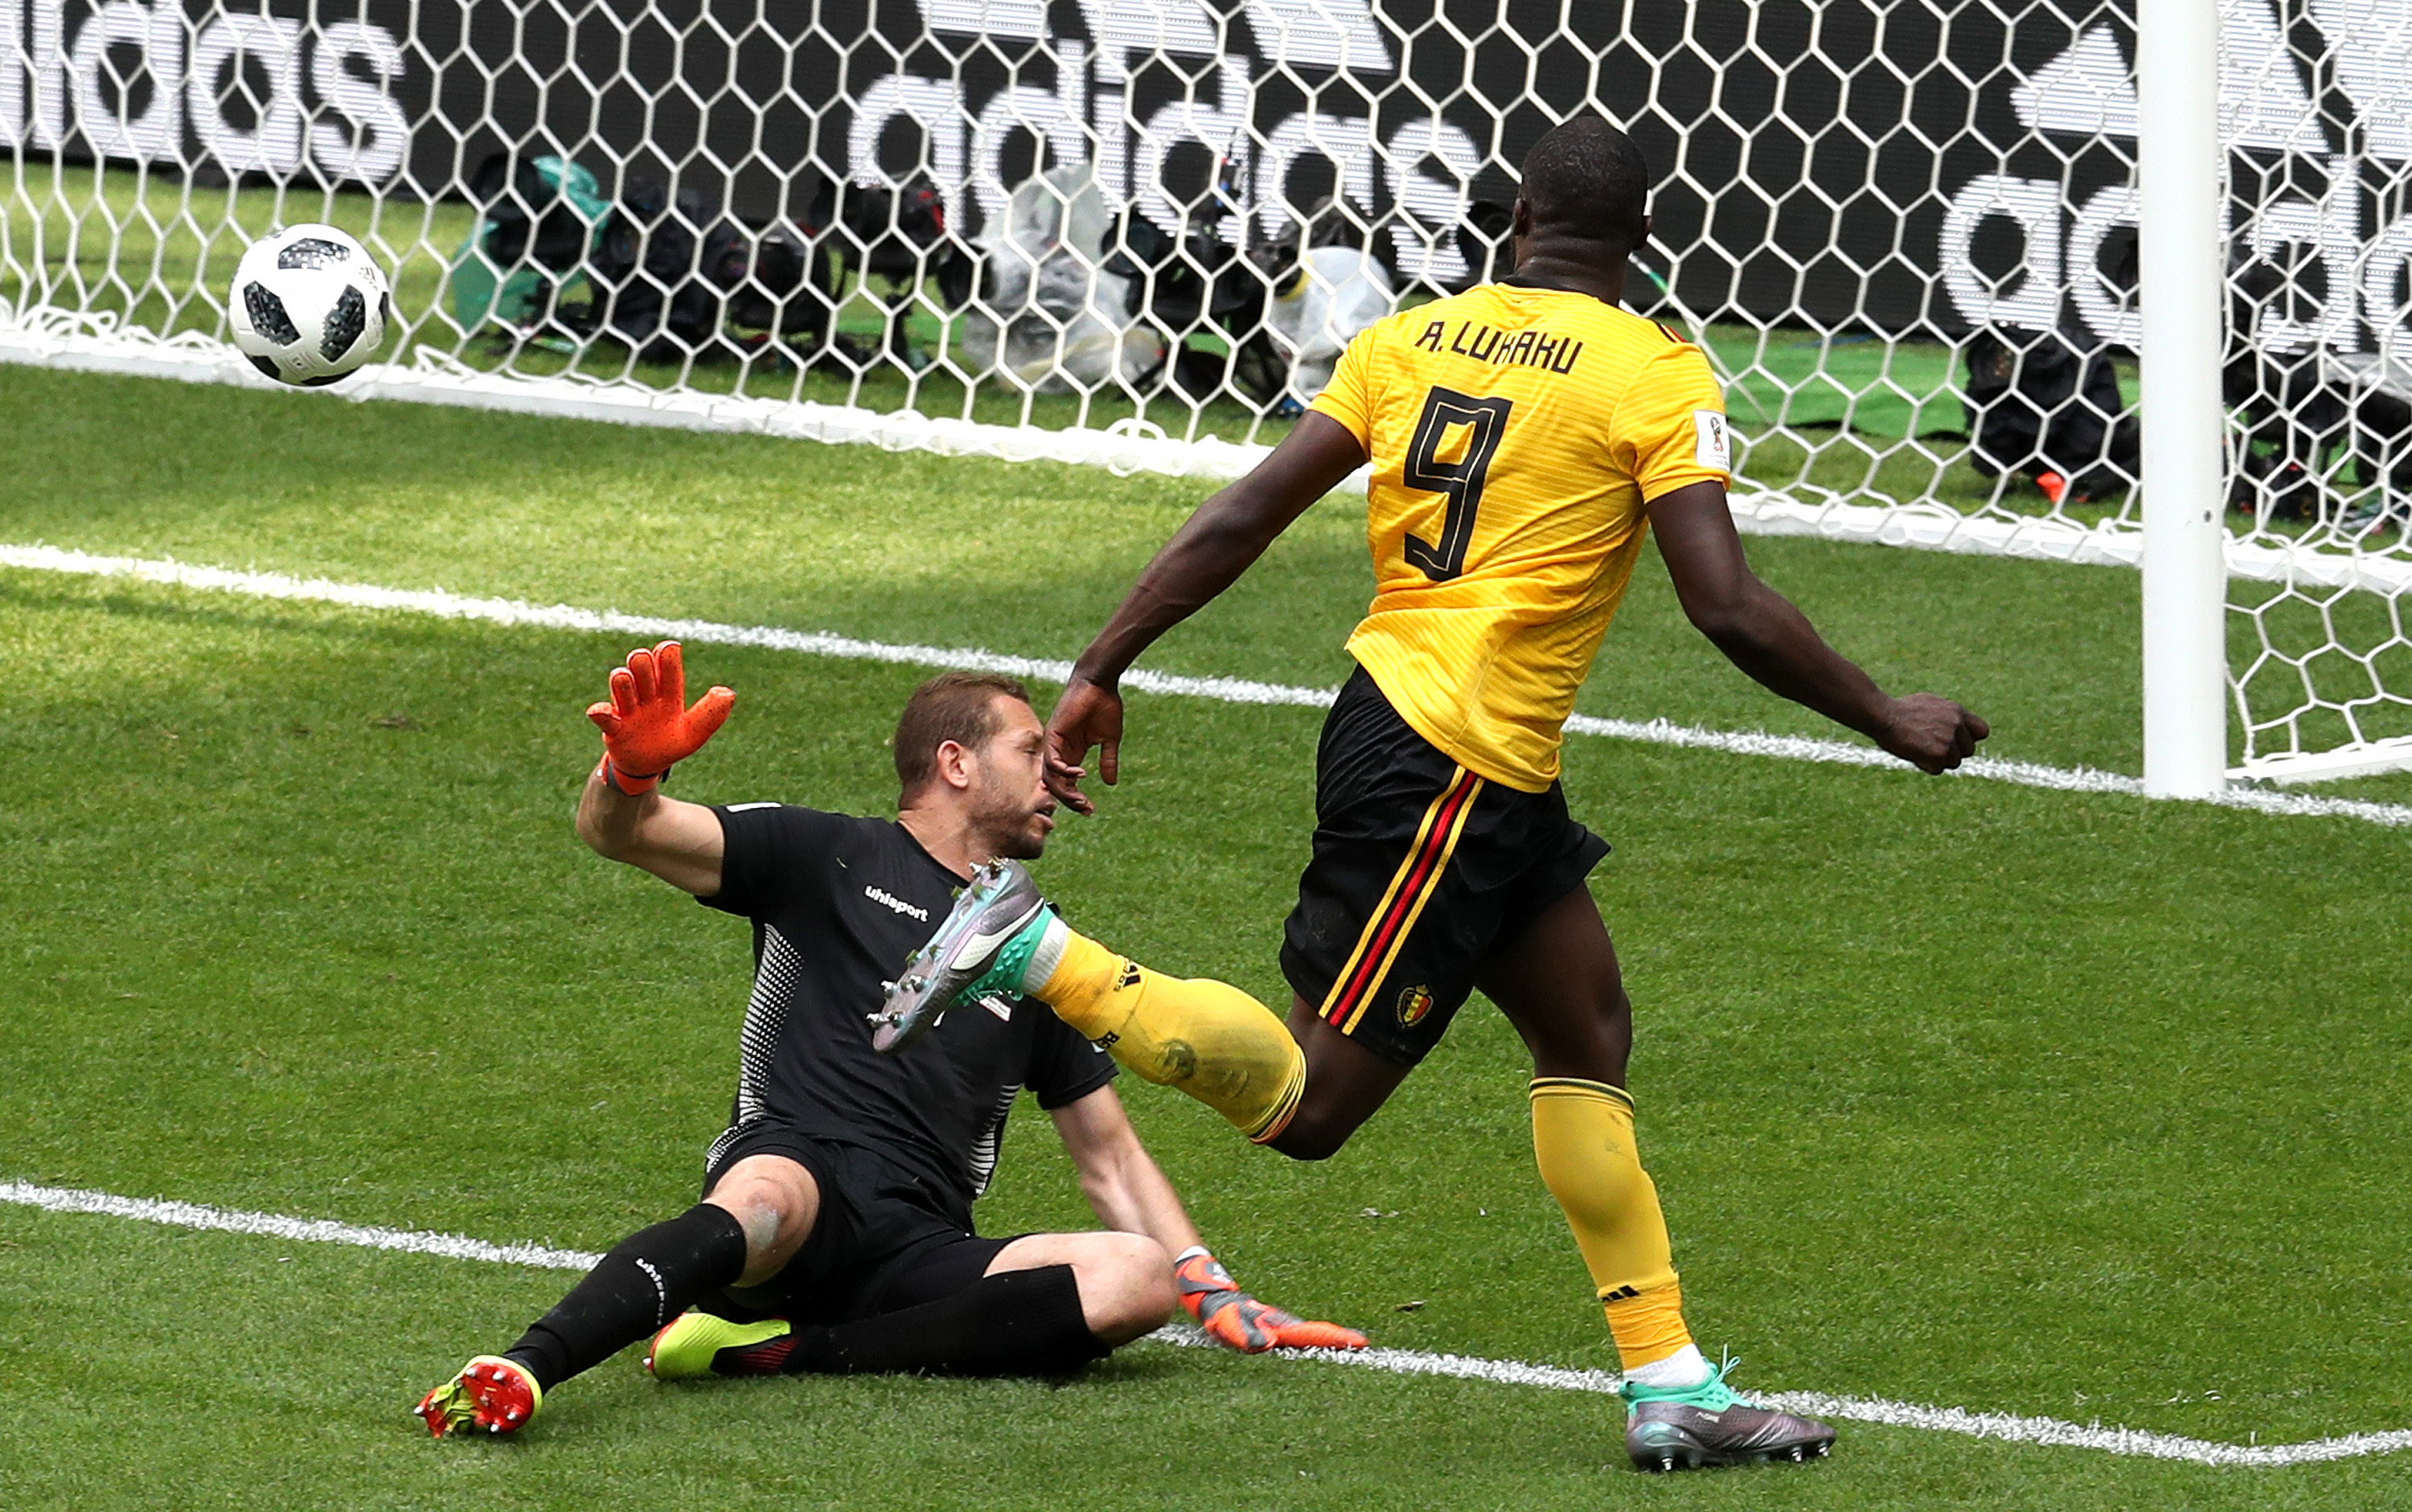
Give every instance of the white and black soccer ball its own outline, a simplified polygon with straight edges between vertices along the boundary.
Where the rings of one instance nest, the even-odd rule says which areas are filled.
[[[262,374],[280,382],[307,386],[330,384],[360,367],[381,345],[391,306],[387,276],[359,242],[344,231],[327,225],[305,224],[283,228],[252,244],[239,260],[229,293],[228,310],[234,344]]]

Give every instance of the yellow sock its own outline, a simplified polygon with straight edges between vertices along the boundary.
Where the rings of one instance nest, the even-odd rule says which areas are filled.
[[[1604,1302],[1610,1329],[1624,1369],[1629,1372],[1673,1357],[1694,1343],[1684,1316],[1681,1284],[1672,1281],[1664,1285],[1643,1290],[1633,1296]]]
[[[1235,988],[1212,980],[1173,978],[1148,970],[1066,929],[1059,962],[1031,994],[1051,1006],[1058,1016],[1145,1080],[1175,1087],[1214,1108],[1251,1138],[1261,1142],[1277,1136],[1294,1112],[1305,1081],[1305,1059],[1281,1020],[1261,1004]]]
[[[1671,1357],[1692,1343],[1681,1312],[1681,1293],[1655,1184],[1640,1164],[1634,1139],[1632,1102],[1626,1094],[1599,1082],[1572,1079],[1537,1079],[1531,1085],[1535,1151],[1542,1178],[1562,1208],[1597,1290],[1624,1366],[1627,1371]]]

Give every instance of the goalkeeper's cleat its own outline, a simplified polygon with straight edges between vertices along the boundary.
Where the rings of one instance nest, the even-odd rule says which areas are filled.
[[[678,1317],[653,1337],[644,1364],[647,1371],[659,1380],[688,1380],[713,1375],[778,1374],[796,1344],[788,1320],[775,1316],[754,1323],[737,1323],[693,1309]]]
[[[1834,1430],[1823,1422],[1765,1408],[1736,1395],[1724,1381],[1734,1360],[1718,1364],[1701,1386],[1683,1389],[1655,1389],[1627,1381],[1619,1393],[1629,1406],[1625,1446],[1633,1463],[1641,1470],[1660,1471],[1775,1461],[1802,1462],[1828,1456],[1835,1437]]]
[[[414,1412],[437,1438],[481,1431],[490,1435],[510,1434],[524,1427],[539,1407],[543,1392],[532,1373],[517,1362],[501,1357],[480,1356],[474,1358],[449,1381],[425,1395]]]
[[[874,1049],[883,1053],[898,1053],[936,1024],[954,1003],[993,994],[1019,995],[1029,963],[1054,916],[1022,863],[1001,859],[978,869],[929,941],[908,959],[903,976],[887,989],[881,1010],[867,1017],[874,1027]]]

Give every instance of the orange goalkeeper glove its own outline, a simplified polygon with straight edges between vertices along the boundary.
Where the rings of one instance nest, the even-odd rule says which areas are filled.
[[[685,705],[682,651],[678,642],[666,639],[651,650],[636,649],[610,676],[610,700],[591,705],[585,713],[601,729],[606,754],[598,773],[623,792],[634,796],[654,790],[672,766],[699,750],[728,718],[735,700],[732,689],[715,684],[691,709]]]
[[[1200,1245],[1185,1251],[1175,1263],[1175,1279],[1182,1304],[1211,1339],[1238,1352],[1254,1353],[1274,1348],[1360,1349],[1368,1343],[1363,1333],[1329,1322],[1303,1320],[1240,1290],[1222,1266]]]

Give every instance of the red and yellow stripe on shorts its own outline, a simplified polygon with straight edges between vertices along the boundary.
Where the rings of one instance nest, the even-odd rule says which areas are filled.
[[[1450,783],[1427,805],[1413,843],[1318,1010],[1323,1019],[1346,1034],[1354,1029],[1438,887],[1485,780],[1460,766]]]

